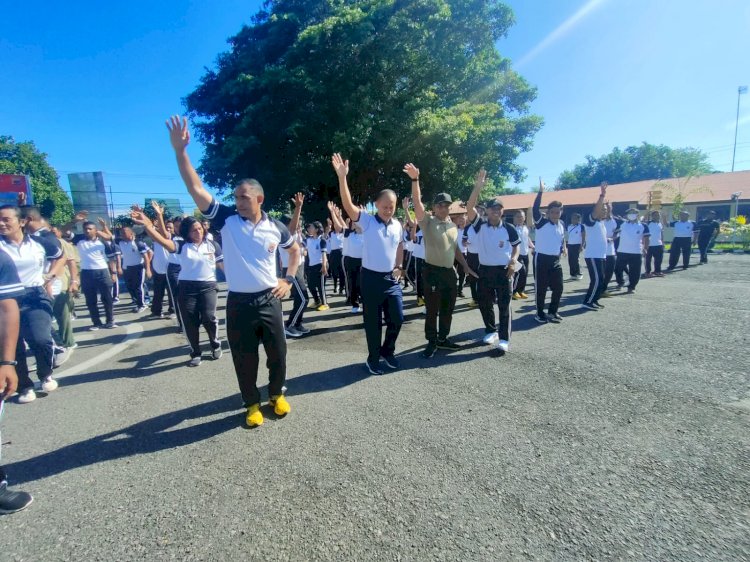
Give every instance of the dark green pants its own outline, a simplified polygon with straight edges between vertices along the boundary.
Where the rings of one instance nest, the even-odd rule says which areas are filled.
[[[72,347],[75,343],[72,326],[71,315],[74,307],[73,298],[69,292],[65,291],[56,296],[53,303],[53,315],[58,325],[59,343],[65,347]]]

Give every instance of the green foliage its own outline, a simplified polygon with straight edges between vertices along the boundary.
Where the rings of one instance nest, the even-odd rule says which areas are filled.
[[[661,190],[671,201],[672,219],[677,220],[686,203],[687,199],[693,194],[702,193],[712,194],[712,192],[707,186],[695,185],[693,182],[694,178],[691,174],[684,178],[678,178],[676,187],[669,183],[665,182],[658,182],[654,183],[652,190]]]
[[[743,251],[750,249],[750,224],[748,224],[747,217],[740,215],[730,219],[728,221],[721,223],[721,234],[726,235],[728,240],[735,244],[739,244]]]
[[[511,9],[495,0],[282,0],[267,3],[248,26],[230,39],[231,50],[218,57],[216,68],[207,72],[198,88],[185,99],[206,152],[199,169],[207,183],[223,191],[242,177],[255,177],[265,186],[267,208],[282,205],[295,191],[305,191],[310,204],[336,197],[337,187],[329,156],[336,150],[352,161],[350,183],[356,200],[365,202],[381,189],[392,188],[405,194],[410,185],[401,168],[408,161],[421,167],[426,199],[442,190],[462,198],[468,198],[476,171],[484,166],[500,187],[506,178],[523,179],[523,169],[514,162],[520,152],[529,150],[542,119],[527,112],[536,92],[494,47],[514,22]]]
[[[28,175],[31,181],[34,204],[39,207],[42,214],[54,224],[64,224],[73,219],[73,207],[72,202],[60,185],[57,173],[48,163],[46,154],[39,152],[33,142],[16,142],[13,137],[0,135],[0,174],[11,174]]]
[[[696,148],[681,148],[675,149],[662,145],[653,145],[645,142],[639,146],[630,146],[623,150],[616,148],[610,153],[600,157],[586,156],[586,163],[575,166],[572,170],[563,171],[556,182],[556,189],[560,190],[598,186],[604,181],[614,184],[633,182],[652,179],[665,179],[714,173],[706,154]]]

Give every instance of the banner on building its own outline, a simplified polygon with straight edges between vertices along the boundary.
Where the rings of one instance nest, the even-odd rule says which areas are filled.
[[[68,174],[68,177],[73,204],[75,212],[86,211],[89,213],[88,220],[95,221],[99,218],[103,218],[109,225],[110,221],[110,208],[107,196],[102,172],[89,172],[87,173],[76,173]]]
[[[22,192],[26,194],[26,204],[30,205],[34,204],[30,180],[28,176],[24,175],[4,174],[0,174],[0,204],[5,205],[17,205],[18,201],[18,193]]]

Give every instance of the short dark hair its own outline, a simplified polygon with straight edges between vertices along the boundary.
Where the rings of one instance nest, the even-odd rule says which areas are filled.
[[[398,197],[394,190],[390,189],[383,189],[377,194],[376,201],[380,200],[384,195],[392,195],[398,202]]]
[[[37,206],[25,205],[18,208],[21,214],[21,218],[25,219],[29,219],[35,221],[41,220],[43,218]]]
[[[18,206],[14,205],[6,204],[8,205],[4,205],[0,206],[0,211],[5,210],[13,210],[15,213],[18,219],[20,220],[22,219],[22,215],[21,210]]]
[[[247,185],[253,191],[258,195],[264,196],[264,191],[262,186],[258,180],[251,178],[243,178],[236,184],[235,189]]]
[[[94,222],[90,221],[85,221],[82,226],[83,226],[84,229],[88,227],[89,226],[93,226],[96,230],[97,226]]]
[[[557,200],[554,200],[548,204],[548,209],[557,208],[562,208],[563,206],[562,202]]]

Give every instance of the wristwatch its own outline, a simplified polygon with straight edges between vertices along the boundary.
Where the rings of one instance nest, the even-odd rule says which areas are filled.
[[[288,275],[283,279],[286,281],[290,284],[293,284],[295,279],[295,277],[290,275]]]
[[[17,365],[17,361],[13,360],[15,361],[0,361],[0,366],[15,366]]]

